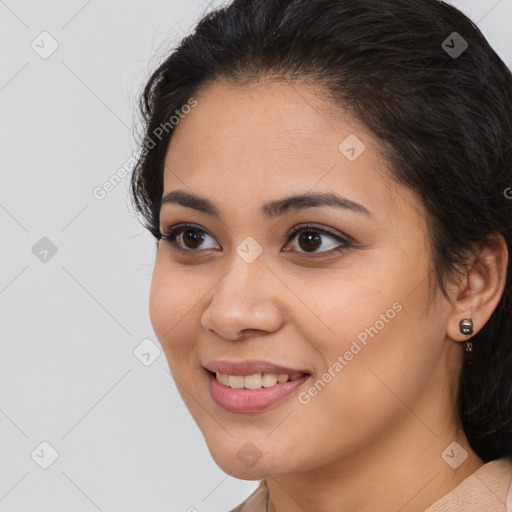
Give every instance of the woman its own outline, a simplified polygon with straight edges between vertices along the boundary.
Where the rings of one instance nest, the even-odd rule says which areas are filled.
[[[214,460],[228,475],[247,480],[263,480],[257,490],[234,512],[351,511],[504,511],[512,472],[512,281],[510,263],[512,208],[512,75],[477,28],[456,8],[436,0],[239,0],[208,15],[152,75],[141,99],[145,130],[141,155],[131,180],[133,201],[158,243],[150,297],[151,321],[183,400],[200,428]]]

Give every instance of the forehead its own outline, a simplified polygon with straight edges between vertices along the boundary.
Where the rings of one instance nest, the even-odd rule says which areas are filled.
[[[176,189],[187,189],[203,196],[217,197],[220,204],[228,199],[233,202],[258,205],[270,199],[311,190],[320,191],[333,190],[364,204],[373,203],[380,207],[384,216],[394,206],[394,186],[378,143],[368,129],[358,121],[326,101],[321,90],[304,85],[267,81],[253,84],[233,85],[219,80],[202,89],[195,97],[197,104],[175,127],[166,155],[164,178],[164,194]],[[343,152],[349,144],[359,153],[356,159],[349,159]]]
[[[319,152],[324,152],[326,157],[337,157],[337,144],[333,145],[345,133],[367,131],[355,120],[345,122],[342,110],[336,118],[332,115],[333,105],[326,102],[320,89],[314,89],[310,86],[265,80],[261,82],[239,85],[234,85],[224,81],[217,81],[200,90],[196,97],[197,105],[175,128],[169,148],[168,156],[172,161],[174,149],[179,145],[182,153],[187,152],[194,145],[195,153],[186,155],[188,159],[209,157],[213,154],[220,157],[227,156],[243,161],[257,156],[264,161],[277,157],[284,159],[318,158]],[[368,139],[369,134],[363,136]]]

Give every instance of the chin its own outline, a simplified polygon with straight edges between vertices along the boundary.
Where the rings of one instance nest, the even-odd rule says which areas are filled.
[[[225,449],[217,445],[215,447],[208,445],[212,457],[216,464],[225,472],[238,479],[247,480],[260,480],[280,472],[284,468],[277,468],[274,458],[281,459],[274,453],[270,454],[261,452],[250,442],[243,444],[240,449],[232,449],[237,444],[233,439]]]

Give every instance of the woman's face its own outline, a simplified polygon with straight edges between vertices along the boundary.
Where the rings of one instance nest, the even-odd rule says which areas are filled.
[[[449,303],[429,297],[431,273],[425,209],[412,191],[392,183],[376,141],[366,128],[345,116],[325,115],[330,106],[320,100],[320,93],[306,86],[264,81],[257,84],[232,86],[218,80],[196,96],[197,104],[176,126],[165,160],[164,196],[176,191],[206,199],[218,214],[202,210],[200,201],[185,206],[179,198],[162,204],[160,223],[162,232],[179,223],[193,224],[169,241],[160,241],[150,295],[150,318],[183,399],[203,433],[213,458],[222,469],[238,478],[255,479],[328,467],[356,457],[398,456],[405,443],[425,440],[439,455],[445,446],[435,433],[451,416],[453,396],[448,396],[460,347],[446,339]],[[316,200],[284,201],[291,196],[328,194],[341,198],[336,202],[315,205]],[[205,367],[233,375],[217,381]],[[273,374],[288,374],[292,382],[279,382]],[[304,223],[310,225],[291,235],[290,230]]]

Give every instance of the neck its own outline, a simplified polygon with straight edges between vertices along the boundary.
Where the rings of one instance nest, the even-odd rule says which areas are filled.
[[[307,510],[316,510],[324,512],[373,512],[377,510],[396,510],[402,512],[423,512],[434,502],[447,494],[485,463],[470,447],[464,434],[454,432],[441,438],[432,433],[412,414],[411,420],[418,427],[411,430],[411,425],[405,426],[400,435],[368,444],[365,448],[323,467],[299,474],[285,475],[267,478],[269,494],[268,512],[303,512]],[[454,440],[468,453],[467,459],[455,470],[440,456]],[[450,451],[444,457],[452,463],[457,454]]]

